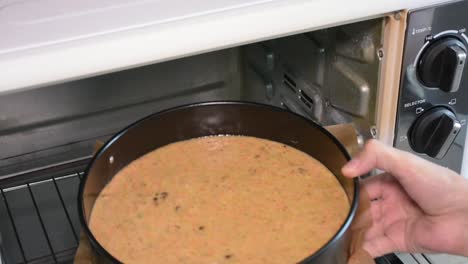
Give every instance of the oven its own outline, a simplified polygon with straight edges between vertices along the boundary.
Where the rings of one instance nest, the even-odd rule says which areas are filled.
[[[348,6],[339,1],[224,0],[189,3],[181,1],[78,1],[74,3],[55,0],[33,1],[0,1],[0,70],[0,259],[0,263],[72,263],[80,238],[77,202],[78,186],[96,145],[131,123],[149,114],[175,106],[197,102],[219,100],[241,100],[270,104],[290,110],[324,125],[351,124],[358,134],[357,142],[362,145],[367,139],[374,138],[454,170],[468,178],[468,155],[464,155],[468,106],[468,69],[465,65],[467,51],[468,1],[356,1]],[[467,263],[467,259],[447,255],[394,253],[377,259],[377,263]]]

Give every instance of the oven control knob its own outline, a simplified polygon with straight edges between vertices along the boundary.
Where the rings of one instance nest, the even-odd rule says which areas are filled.
[[[422,84],[430,88],[437,88],[445,92],[456,92],[459,88],[467,55],[466,47],[461,41],[454,37],[446,37],[441,39],[437,39],[424,50],[418,62],[417,69],[418,76]]]
[[[440,159],[444,157],[460,130],[461,125],[452,111],[445,107],[439,106],[430,109],[423,113],[413,124],[409,132],[409,142],[413,150],[419,153],[424,153],[434,158]]]

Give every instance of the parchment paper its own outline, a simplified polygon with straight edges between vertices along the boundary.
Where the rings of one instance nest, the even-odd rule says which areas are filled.
[[[372,226],[372,219],[370,213],[370,200],[368,194],[361,188],[360,190],[359,207],[351,228],[352,236],[351,242],[349,250],[350,257],[347,264],[374,264],[375,262],[371,256],[362,247],[365,232]],[[342,143],[352,157],[359,151],[359,146],[357,140],[357,132],[351,124],[343,124],[341,125],[337,125],[325,127],[332,134]]]

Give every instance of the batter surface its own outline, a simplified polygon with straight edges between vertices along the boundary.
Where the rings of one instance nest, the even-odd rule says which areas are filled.
[[[115,257],[125,263],[174,263],[197,264],[232,263],[297,263],[323,246],[336,232],[344,222],[349,210],[349,204],[346,195],[333,174],[319,162],[306,154],[286,145],[262,139],[242,136],[220,136],[194,139],[170,144],[147,154],[122,169],[104,189],[96,201],[90,221],[90,227],[97,240]]]

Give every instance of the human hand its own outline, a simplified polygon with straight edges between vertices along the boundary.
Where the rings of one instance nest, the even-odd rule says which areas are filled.
[[[389,147],[375,140],[370,140],[361,152],[341,170],[346,177],[356,177],[367,173],[375,168],[381,169],[385,172],[362,181],[362,186],[368,193],[371,200],[371,211],[373,223],[365,235],[364,249],[368,251],[374,258],[392,252],[435,252],[455,254],[468,256],[468,181],[456,173],[448,169],[437,165],[409,153]]]

